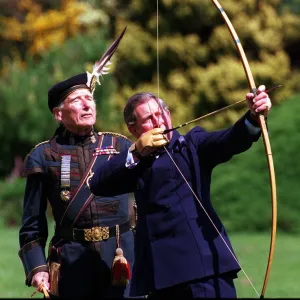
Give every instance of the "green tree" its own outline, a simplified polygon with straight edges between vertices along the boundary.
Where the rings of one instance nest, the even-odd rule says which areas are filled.
[[[9,71],[6,76],[2,76],[0,84],[0,97],[1,101],[0,112],[0,135],[2,147],[0,149],[0,176],[8,175],[12,167],[14,158],[18,156],[24,157],[36,143],[49,139],[52,136],[57,125],[48,108],[47,99],[47,92],[50,87],[57,82],[77,74],[87,71],[91,72],[93,63],[100,58],[108,46],[105,31],[94,31],[83,36],[79,36],[67,41],[64,45],[44,54],[38,62],[30,57],[26,61],[26,69],[22,70],[14,61],[6,61],[6,67]],[[102,81],[102,85],[96,89],[95,96],[98,103],[98,109],[101,114],[101,119],[98,120],[97,127],[100,128],[100,124],[106,124],[109,119],[113,121],[120,116],[109,114],[115,110],[111,107],[112,103],[107,100],[114,87],[113,78],[109,73]]]
[[[59,45],[63,44],[65,40],[78,34],[86,31],[92,27],[97,28],[109,21],[101,14],[101,11],[94,8],[87,2],[75,0],[59,0],[47,1],[30,0],[14,1],[10,0],[10,5],[4,0],[0,5],[3,9],[0,15],[0,42],[1,48],[0,53],[0,57],[11,56],[13,50],[17,51],[24,58],[28,52],[33,56],[37,56],[50,50],[53,45]],[[5,10],[3,6],[7,6]]]
[[[212,201],[228,230],[237,231],[266,231],[270,230],[271,222],[271,201],[268,168],[262,138],[249,149],[249,150],[234,157],[230,162],[220,165],[214,170],[212,180],[212,190],[211,197]],[[278,212],[278,230],[291,233],[300,233],[299,218],[299,214],[300,206],[298,186],[300,169],[298,162],[300,142],[300,136],[298,132],[300,124],[300,120],[298,114],[300,107],[300,96],[298,95],[285,102],[280,104],[273,108],[268,119],[269,134],[272,148],[276,177]]]
[[[111,17],[110,30],[120,32],[124,26],[128,26],[127,32],[117,57],[118,63],[115,73],[118,83],[118,88],[111,99],[118,105],[120,113],[127,98],[135,92],[145,90],[158,93],[158,85],[160,97],[166,100],[170,107],[175,125],[242,99],[247,91],[248,86],[242,65],[229,32],[220,14],[211,1],[190,0],[186,1],[172,0],[160,0],[157,12],[156,1],[101,1],[101,9]],[[299,79],[298,70],[293,69],[288,51],[292,51],[293,45],[299,43],[300,37],[300,19],[287,10],[282,9],[283,2],[279,0],[260,1],[254,0],[232,0],[220,1],[236,29],[246,53],[257,84],[264,83],[268,87],[278,84],[283,84],[283,88],[272,94],[273,103],[277,103],[286,99],[297,86]],[[207,128],[212,129],[231,123],[238,118],[246,106],[242,105],[203,123]],[[124,125],[118,129],[127,132]],[[157,30],[159,38],[157,41]]]
[[[298,0],[283,0],[283,8],[286,9],[286,8],[291,10],[293,12],[299,14],[300,12],[300,4]]]

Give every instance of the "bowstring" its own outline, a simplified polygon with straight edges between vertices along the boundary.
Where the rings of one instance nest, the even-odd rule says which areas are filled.
[[[222,240],[225,245],[232,256],[240,268],[242,272],[256,293],[259,298],[260,295],[244,269],[241,265],[226,241],[223,237],[206,210],[198,197],[191,186],[190,185],[178,166],[170,154],[165,146],[163,146],[170,159],[180,174],[190,190],[199,204],[209,220]],[[159,76],[160,72],[159,65],[159,6],[158,8],[159,0],[156,1],[156,6],[157,10],[156,15],[157,22],[156,23],[157,28],[156,32],[157,56],[157,95],[159,99],[160,85],[160,80]]]
[[[157,29],[156,32],[157,38],[156,36],[157,52],[157,96],[159,99],[160,85],[160,81],[159,74],[160,76],[159,61],[159,10],[158,3],[159,5],[159,0],[157,0],[157,7],[156,12],[157,10],[156,17],[156,21],[157,19],[156,25]]]

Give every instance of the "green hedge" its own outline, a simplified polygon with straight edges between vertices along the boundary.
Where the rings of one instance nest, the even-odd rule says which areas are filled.
[[[219,166],[215,170],[213,174],[212,185],[212,201],[228,229],[236,231],[262,231],[270,229],[271,219],[271,200],[268,168],[262,138],[253,147],[246,152],[235,157],[229,162]],[[299,159],[300,137],[299,133],[300,121],[298,114],[300,109],[300,96],[295,97],[273,108],[268,119],[269,136],[271,143],[275,168],[278,200],[278,229],[287,232],[300,232],[300,228],[299,213],[300,209],[299,192],[299,180],[300,168]]]
[[[0,181],[0,218],[1,222],[5,225],[17,225],[21,224],[23,200],[25,185],[25,180],[22,178],[17,178],[10,180]]]
[[[17,155],[25,158],[26,154],[38,143],[42,141],[47,140],[51,137],[58,126],[48,108],[47,99],[48,89],[54,84],[67,78],[86,71],[91,72],[93,63],[100,58],[105,51],[109,44],[106,38],[104,29],[81,36],[77,36],[67,41],[60,47],[58,47],[46,53],[37,61],[29,57],[26,60],[26,69],[23,70],[13,64],[8,64],[6,67],[11,71],[0,79],[0,97],[1,101],[0,112],[0,136],[1,140],[0,155],[0,178],[8,176],[12,168],[12,163]],[[95,96],[98,111],[101,112],[101,122],[104,124],[110,120],[110,112],[114,111],[108,99],[114,88],[113,76],[110,74],[101,80],[102,86],[96,88]]]

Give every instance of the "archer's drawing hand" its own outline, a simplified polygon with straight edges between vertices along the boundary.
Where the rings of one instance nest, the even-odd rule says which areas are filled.
[[[159,148],[165,146],[169,141],[167,137],[163,134],[164,130],[165,129],[159,128],[154,128],[145,133],[141,136],[139,138],[135,143],[135,145],[136,149],[141,156],[147,156]]]

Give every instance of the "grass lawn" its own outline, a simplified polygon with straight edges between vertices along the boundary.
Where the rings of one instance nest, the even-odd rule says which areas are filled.
[[[265,298],[299,298],[300,294],[299,275],[300,275],[299,236],[295,235],[286,235],[277,233],[275,250],[271,272],[265,294]],[[241,265],[260,295],[263,284],[268,258],[270,236],[267,234],[231,234],[230,237],[237,256]],[[258,298],[257,294],[251,286],[246,277],[241,271],[236,282],[238,297],[245,298],[243,297]]]
[[[300,258],[299,251],[300,245],[298,236],[294,236],[277,234],[276,247],[270,278],[265,295],[266,298],[296,298],[300,296],[300,286],[299,282],[300,274]],[[1,240],[0,249],[0,298],[29,298],[34,288],[29,288],[24,285],[24,273],[22,264],[17,254],[18,250],[18,229],[14,228],[0,228],[0,236]],[[241,264],[246,273],[259,293],[261,292],[268,257],[269,245],[269,235],[265,234],[230,234],[232,243]],[[239,277],[236,281],[236,285],[239,298],[259,298],[247,279],[241,271]],[[42,294],[36,294],[33,298],[42,298]]]

